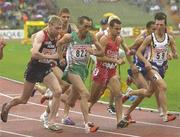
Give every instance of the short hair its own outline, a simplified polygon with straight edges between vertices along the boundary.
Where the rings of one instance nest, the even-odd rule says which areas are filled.
[[[110,27],[113,27],[115,23],[116,24],[121,24],[121,21],[118,19],[112,19],[109,24]]]
[[[70,12],[68,8],[63,8],[59,11],[59,15],[62,15],[64,13],[70,14]]]
[[[151,25],[154,25],[156,23],[153,21],[148,21],[146,25],[146,27],[147,29],[151,27]]]
[[[49,18],[48,23],[51,24],[62,24],[61,18],[55,15],[53,15],[49,16]]]
[[[162,12],[159,12],[155,14],[154,19],[157,20],[164,20],[165,21],[165,25],[167,25],[167,15],[166,14]]]
[[[101,19],[100,23],[101,25],[105,25],[108,24],[108,19],[106,18],[102,18],[104,19]]]
[[[81,16],[79,17],[78,18],[78,24],[81,25],[83,24],[84,20],[91,21],[93,21],[87,16]]]
[[[110,20],[116,19],[120,20],[120,18],[118,16],[114,15],[110,16],[108,18],[108,24],[112,21]]]

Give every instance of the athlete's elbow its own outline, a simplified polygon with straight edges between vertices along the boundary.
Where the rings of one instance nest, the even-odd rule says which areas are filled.
[[[39,54],[40,53],[36,52],[31,51],[31,54],[32,58],[37,59],[38,59],[39,55]]]
[[[138,57],[140,56],[140,52],[138,50],[136,53],[137,58]]]

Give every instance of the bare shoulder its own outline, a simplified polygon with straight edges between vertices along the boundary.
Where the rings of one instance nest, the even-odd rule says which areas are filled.
[[[109,38],[105,35],[103,35],[100,39],[100,41],[104,40],[102,41],[107,41],[108,39]]]
[[[170,41],[174,41],[174,37],[172,35],[168,34]]]
[[[71,39],[71,34],[67,33],[63,36],[63,38],[70,39]]]
[[[43,41],[45,37],[45,35],[43,31],[43,30],[40,31],[32,35],[32,39],[35,40]]]
[[[148,36],[143,40],[147,41],[151,41],[152,40],[152,36],[150,35]]]

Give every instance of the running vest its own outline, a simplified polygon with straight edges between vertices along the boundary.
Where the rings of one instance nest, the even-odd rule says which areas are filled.
[[[106,47],[105,50],[105,56],[108,56],[106,57],[117,59],[119,56],[119,44],[115,38],[115,41],[111,40],[113,39],[108,38],[108,42]],[[104,67],[108,69],[115,69],[116,67],[116,63],[106,62],[97,60],[97,67]]]
[[[158,65],[163,65],[164,62],[167,61],[167,57],[169,42],[169,37],[167,33],[165,33],[164,40],[160,42],[156,39],[155,33],[153,33],[151,34],[152,38],[152,43],[153,41],[152,45],[153,43],[152,48],[152,55],[150,61],[156,63]]]
[[[67,49],[66,55],[67,63],[68,66],[73,64],[82,65],[86,65],[88,61],[89,57],[89,53],[87,52],[87,48],[91,47],[92,43],[92,37],[90,33],[89,32],[86,34],[86,38],[82,40],[79,39],[78,36],[77,32],[72,32],[71,35],[72,40],[69,45]]]
[[[40,53],[49,54],[49,55],[54,54],[56,53],[57,49],[56,44],[56,40],[51,41],[49,38],[49,37],[46,30],[43,31],[45,36],[44,41],[43,41],[41,46],[39,50]],[[35,60],[37,59],[33,59],[31,60],[37,61],[43,63],[47,63],[47,64],[51,62],[49,59],[43,59]]]

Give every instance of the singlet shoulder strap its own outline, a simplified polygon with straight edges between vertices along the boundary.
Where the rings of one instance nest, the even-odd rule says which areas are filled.
[[[153,33],[151,33],[152,44],[154,45],[156,41],[155,34]]]
[[[69,24],[68,26],[67,33],[71,33],[72,31],[71,25]]]
[[[46,30],[43,30],[44,34],[44,41],[48,41],[49,39],[48,35]]]

